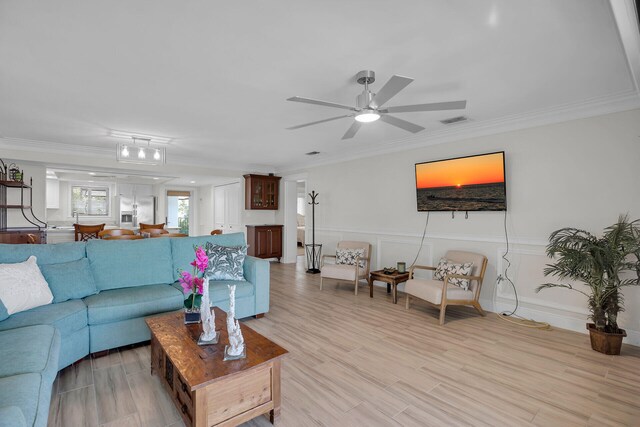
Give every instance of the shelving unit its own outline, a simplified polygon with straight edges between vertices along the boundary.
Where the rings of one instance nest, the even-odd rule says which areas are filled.
[[[46,223],[36,217],[32,209],[33,201],[32,187],[33,181],[31,178],[29,184],[23,183],[24,173],[19,171],[14,164],[6,165],[2,159],[0,159],[0,243],[46,243]],[[7,223],[8,219],[8,209],[19,209],[26,221],[35,227],[18,227],[10,228]],[[20,189],[20,204],[9,204],[8,199],[8,189]],[[28,190],[28,202],[27,204],[25,194]]]

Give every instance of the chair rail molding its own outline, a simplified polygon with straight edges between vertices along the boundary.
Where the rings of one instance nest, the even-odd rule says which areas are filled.
[[[316,227],[316,231],[331,233],[371,234],[369,235],[417,238],[422,238],[422,233],[411,233],[400,231],[384,231],[360,229],[356,229],[333,227]],[[504,244],[505,240],[503,235],[495,236],[462,235],[447,233],[438,233],[436,234],[427,232],[425,239],[465,241]],[[547,246],[547,239],[521,239],[513,238],[509,240],[510,244],[533,246]]]

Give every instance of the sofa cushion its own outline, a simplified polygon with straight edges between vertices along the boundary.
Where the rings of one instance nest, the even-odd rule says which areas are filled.
[[[405,292],[409,294],[430,302],[434,304],[441,304],[442,300],[442,294],[443,282],[438,280],[426,279],[411,279],[406,282],[405,287]],[[465,290],[457,286],[448,283],[446,296],[448,300],[474,300],[474,293],[470,290]]]
[[[22,412],[20,408],[16,406],[8,406],[4,407],[0,407],[0,427],[27,427],[26,421]]]
[[[44,265],[40,266],[41,271],[49,286],[54,296],[53,303],[63,302],[72,299],[79,299],[97,293],[96,285],[87,258],[81,258],[81,259],[64,263]]]
[[[19,263],[0,264],[0,298],[9,315],[28,310],[32,308],[44,305],[49,304],[53,301],[53,296],[37,264],[35,256],[30,256],[27,260]]]
[[[65,302],[38,307],[27,311],[15,314],[0,323],[0,330],[4,330],[42,324],[54,326],[59,330],[62,337],[68,336],[70,334],[87,326],[87,310],[85,305],[82,300],[71,300]]]
[[[85,242],[69,242],[65,243],[36,245],[14,244],[0,244],[0,263],[13,263],[22,262],[28,259],[32,255],[36,256],[38,265],[63,263],[80,259],[86,257]]]
[[[87,241],[87,255],[98,290],[105,290],[150,285],[169,284],[174,281],[171,247],[171,239],[112,240],[95,240]]]
[[[57,370],[57,366],[60,338],[56,329],[48,325],[36,325],[27,327],[13,329],[0,332],[0,368],[0,378],[15,375],[30,373],[44,373],[48,371],[50,376],[53,369],[54,377]]]
[[[209,283],[210,300],[214,306],[216,302],[225,301],[229,301],[229,292],[228,285],[236,285],[236,298],[241,298],[253,296],[255,292],[255,284],[246,281],[220,280],[210,280]],[[182,289],[178,281],[173,286],[182,292]]]
[[[178,270],[191,271],[190,263],[195,259],[195,252],[194,247],[201,246],[204,248],[205,244],[209,242],[213,244],[230,247],[235,246],[242,246],[246,244],[244,233],[228,233],[230,234],[211,235],[190,237],[175,239],[168,239],[171,243],[171,250],[173,261],[173,281],[178,280],[179,275]]]
[[[99,294],[90,296],[84,299],[87,309],[89,325],[101,324],[142,317],[158,313],[176,310],[183,307],[183,296],[181,292],[169,285],[149,285],[149,286],[115,289],[100,292]],[[155,240],[165,240],[163,239],[151,239]]]
[[[26,422],[26,426],[47,426],[46,418],[43,421],[39,415],[44,408],[39,408],[42,398],[41,394],[46,394],[48,399],[50,399],[51,393],[51,385],[45,385],[41,384],[41,376],[37,373],[30,373],[0,378],[0,402],[6,406],[15,406],[20,408]],[[45,417],[48,416],[48,406],[45,402],[46,410]]]

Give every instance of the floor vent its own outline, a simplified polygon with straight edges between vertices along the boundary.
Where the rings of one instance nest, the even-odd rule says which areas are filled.
[[[307,154],[305,155],[312,156],[320,154],[320,152],[318,151],[312,151],[304,154]]]
[[[447,119],[441,120],[441,123],[448,125],[451,124],[463,122],[468,120],[469,119],[465,116],[456,116],[458,117],[454,117]]]

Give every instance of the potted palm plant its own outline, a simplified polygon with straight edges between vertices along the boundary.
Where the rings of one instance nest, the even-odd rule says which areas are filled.
[[[569,280],[580,282],[588,288],[584,291],[570,283],[546,283],[539,286],[535,292],[548,288],[563,288],[582,293],[587,297],[593,323],[587,324],[593,349],[606,354],[620,354],[622,340],[626,335],[626,331],[619,328],[617,321],[618,313],[624,310],[622,288],[640,285],[640,220],[629,221],[628,215],[621,215],[616,223],[605,229],[602,236],[598,237],[584,230],[569,227],[558,230],[551,234],[545,253],[556,262],[548,264],[544,271],[544,276],[553,276],[562,282]]]

